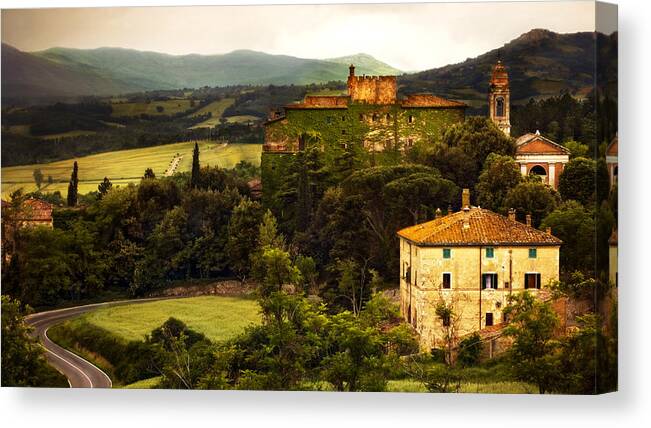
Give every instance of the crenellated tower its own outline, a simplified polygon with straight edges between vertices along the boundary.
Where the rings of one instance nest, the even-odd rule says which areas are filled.
[[[508,74],[500,59],[496,63],[493,68],[489,88],[489,117],[497,126],[501,130],[508,136],[510,136],[510,91]]]

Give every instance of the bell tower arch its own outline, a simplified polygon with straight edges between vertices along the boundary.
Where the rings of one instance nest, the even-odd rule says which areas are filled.
[[[501,130],[508,136],[510,136],[511,125],[510,124],[510,93],[508,73],[499,58],[497,62],[493,67],[489,87],[489,117],[497,126]]]

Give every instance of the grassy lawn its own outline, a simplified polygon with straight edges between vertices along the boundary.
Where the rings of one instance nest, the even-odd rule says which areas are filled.
[[[147,303],[133,304],[99,309],[82,316],[80,321],[89,323],[108,330],[117,336],[129,340],[142,340],[145,335],[161,325],[170,317],[174,317],[184,322],[192,329],[204,333],[212,342],[231,338],[243,331],[246,327],[260,322],[259,306],[254,300],[234,297],[214,296],[202,296],[179,299],[173,299]]]
[[[114,185],[124,185],[130,182],[139,182],[146,168],[151,167],[157,176],[162,176],[176,154],[184,156],[176,172],[190,171],[194,141],[178,143],[144,148],[116,151],[42,164],[26,165],[2,168],[2,196],[4,197],[21,186],[27,192],[37,190],[32,177],[34,169],[40,168],[45,178],[52,176],[54,183],[44,186],[43,191],[52,192],[59,190],[65,198],[74,160],[78,160],[79,170],[79,192],[83,194],[95,190],[105,176],[110,178]],[[242,159],[259,166],[262,146],[251,144],[235,144],[224,146],[213,141],[199,141],[201,164],[231,168]]]
[[[121,116],[138,116],[142,114],[153,115],[171,115],[188,110],[191,106],[191,100],[187,99],[170,99],[172,100],[158,101],[152,101],[149,103],[140,102],[142,103],[129,102],[125,103],[112,103],[112,116],[118,117]],[[158,111],[158,107],[162,107],[162,111]]]
[[[473,382],[463,383],[462,382],[460,392],[463,393],[516,394],[528,394],[537,393],[536,386],[522,382],[506,381],[503,382],[471,383]],[[427,392],[425,385],[418,381],[411,379],[405,379],[401,380],[392,380],[388,382],[387,392],[411,392],[420,393]]]
[[[160,381],[162,377],[158,376],[158,377],[149,378],[126,385],[122,388],[126,389],[152,389],[156,387]]]
[[[190,128],[190,129],[206,127],[213,127],[219,124],[220,119],[225,109],[232,105],[236,101],[232,98],[228,98],[221,100],[212,102],[191,115],[193,117],[203,115],[209,113],[213,114],[210,118]]]

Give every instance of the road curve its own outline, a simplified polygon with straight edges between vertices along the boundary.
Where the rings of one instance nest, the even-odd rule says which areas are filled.
[[[103,307],[149,302],[167,298],[152,298],[148,299],[129,300],[100,303],[42,312],[31,314],[25,318],[26,323],[34,328],[33,335],[37,337],[46,351],[46,358],[49,364],[67,377],[70,387],[75,388],[112,388],[112,381],[108,375],[90,362],[56,344],[50,340],[47,334],[49,328],[66,320],[77,317],[87,312]]]

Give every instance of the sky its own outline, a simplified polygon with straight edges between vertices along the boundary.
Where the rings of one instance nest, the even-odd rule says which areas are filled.
[[[309,58],[330,58],[363,52],[404,71],[422,70],[459,62],[500,46],[534,28],[543,28],[562,33],[594,30],[594,3],[590,1],[570,1],[566,2],[541,2],[393,4],[349,4],[265,6],[206,6],[31,9],[2,9],[2,41],[24,51],[40,51],[51,47],[90,48],[110,46],[177,54],[216,54],[245,49]]]

